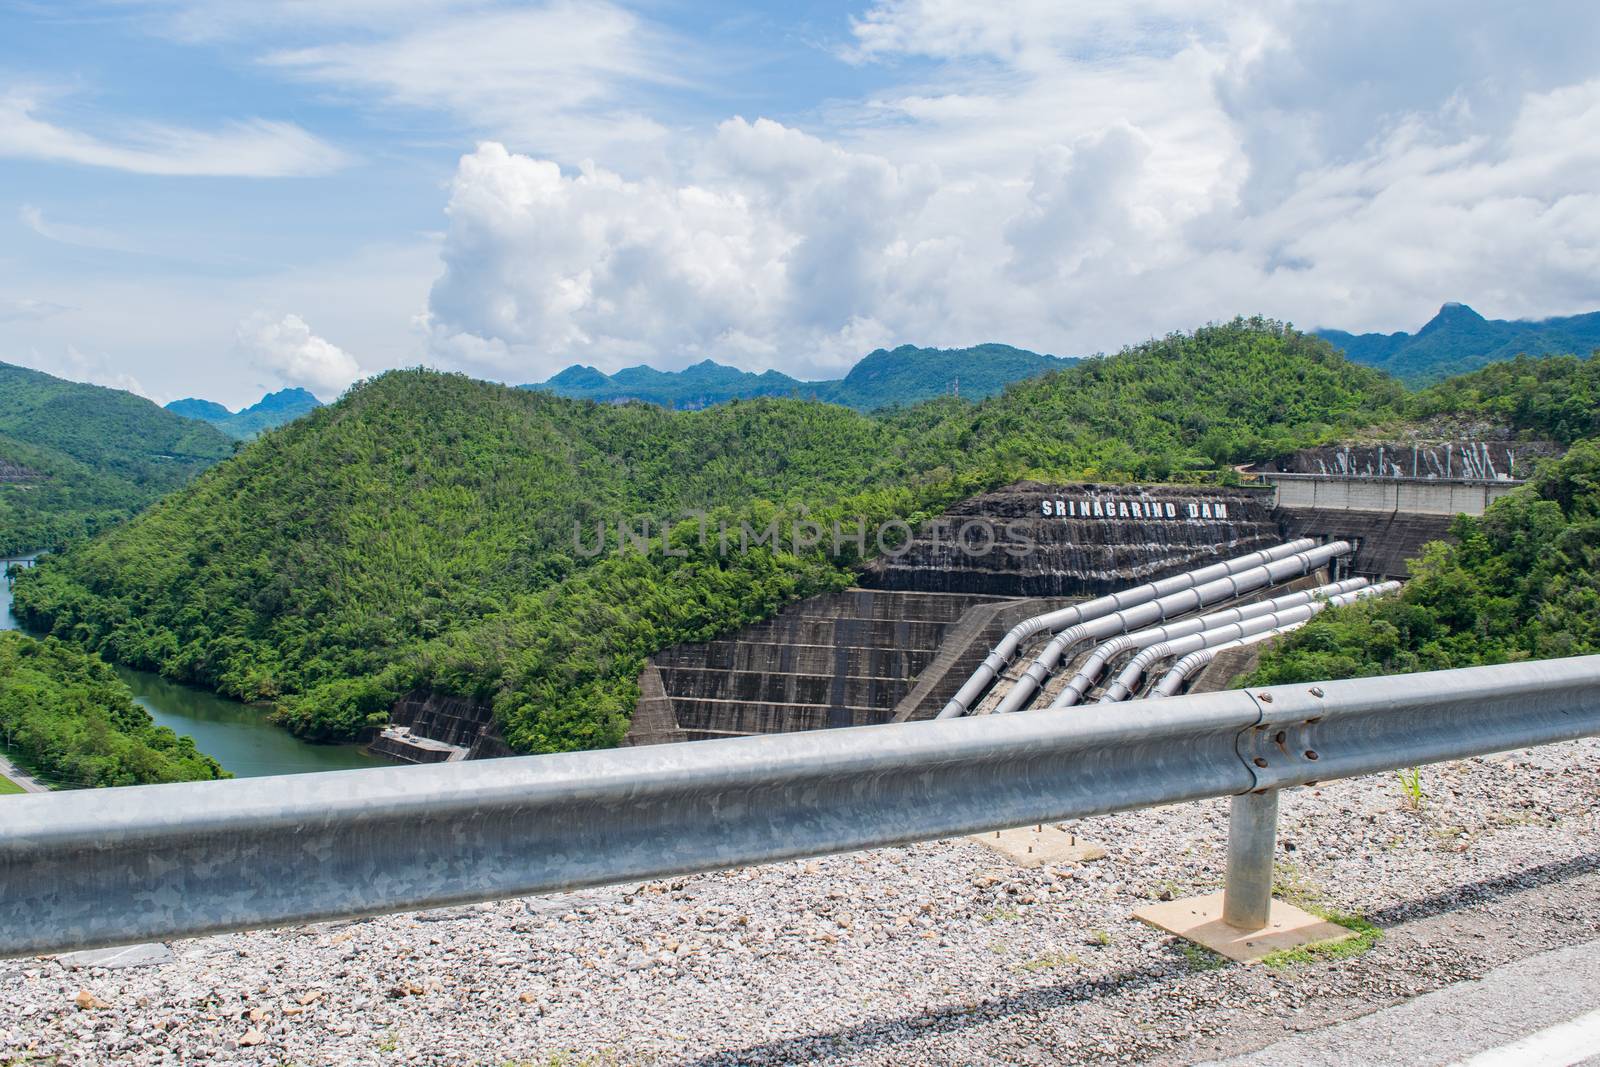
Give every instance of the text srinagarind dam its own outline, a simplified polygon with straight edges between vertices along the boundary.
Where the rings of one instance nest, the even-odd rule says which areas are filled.
[[[1047,499],[1041,500],[1041,512],[1044,517],[1085,518],[1109,518],[1222,519],[1228,519],[1228,506],[1225,502],[1200,500],[1183,502],[1148,500],[1102,500],[1097,497]]]

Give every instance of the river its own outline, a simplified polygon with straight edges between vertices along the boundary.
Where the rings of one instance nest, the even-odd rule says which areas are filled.
[[[327,745],[304,742],[269,722],[263,710],[199,689],[178,684],[156,674],[115,665],[114,670],[131,689],[137,702],[148,710],[155,722],[193,738],[199,750],[213,757],[238,778],[393,765],[355,745]],[[23,629],[12,614],[10,584],[0,576],[0,629]],[[18,560],[0,559],[0,573],[10,563]]]

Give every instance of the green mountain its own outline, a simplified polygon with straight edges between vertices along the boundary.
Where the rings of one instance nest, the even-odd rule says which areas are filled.
[[[274,429],[323,405],[311,392],[301,388],[287,388],[265,395],[259,402],[236,413],[213,401],[194,398],[187,398],[167,403],[166,409],[175,414],[210,423],[232,438],[248,441],[267,429]]]
[[[1477,369],[1522,354],[1537,356],[1555,354],[1586,355],[1600,347],[1600,312],[1534,321],[1487,320],[1463,303],[1447,303],[1415,335],[1407,333],[1354,335],[1340,330],[1319,330],[1315,332],[1353,361],[1382,369],[1410,384],[1423,384]]]
[[[232,417],[233,413],[223,405],[213,401],[195,398],[185,398],[164,404],[165,409],[180,416],[210,423],[214,425],[224,422]]]
[[[843,379],[803,381],[772,370],[757,374],[707,360],[679,371],[664,372],[645,366],[630,367],[609,376],[593,367],[573,365],[542,383],[523,387],[572,398],[606,402],[641,401],[680,410],[694,410],[736,399],[786,397],[824,401],[867,412],[895,405],[906,406],[955,391],[974,400],[999,393],[1008,383],[1062,368],[1076,360],[1043,355],[992,342],[966,349],[933,349],[904,345],[892,350],[877,349],[857,363]]]
[[[190,481],[197,473],[233,453],[233,443],[216,429],[167,411],[132,393],[62,380],[40,372],[0,363],[0,553],[11,554],[54,547],[119,523],[165,493]]]
[[[29,625],[77,641],[111,658],[248,699],[276,701],[282,720],[303,736],[346,737],[384,716],[400,693],[419,687],[491,700],[505,737],[521,751],[614,745],[626,730],[644,657],[675,642],[700,640],[773,614],[784,602],[848,584],[863,561],[852,541],[818,547],[756,540],[740,551],[744,524],[757,536],[801,522],[871,528],[891,517],[916,522],[971,494],[1023,478],[1206,479],[1229,477],[1230,465],[1327,439],[1401,410],[1404,392],[1387,377],[1344,361],[1323,343],[1266,320],[1240,321],[1176,335],[1025,381],[975,405],[946,398],[876,416],[814,401],[760,398],[683,413],[643,404],[598,405],[421,370],[391,371],[253,444],[124,526],[45,561],[16,580],[14,607]],[[616,551],[616,521],[640,529],[640,516],[654,516],[655,551]],[[600,553],[595,524],[611,523],[610,546]],[[677,520],[669,533],[672,555],[661,552],[661,521]]]
[[[890,350],[877,349],[853,366],[844,378],[819,392],[818,398],[867,412],[894,405],[908,406],[929,398],[957,391],[961,397],[978,400],[997,394],[1010,383],[1034,377],[1078,362],[1076,358],[1042,355],[1003,344],[991,343],[964,349],[931,349],[906,345]]]

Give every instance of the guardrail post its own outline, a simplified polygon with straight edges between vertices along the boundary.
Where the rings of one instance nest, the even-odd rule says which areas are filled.
[[[1236,796],[1232,798],[1222,919],[1225,923],[1240,930],[1253,931],[1265,928],[1270,920],[1279,795],[1276,788]]]
[[[1269,788],[1232,797],[1225,883],[1223,891],[1153,905],[1135,912],[1135,917],[1240,963],[1258,960],[1275,951],[1308,944],[1341,940],[1354,936],[1351,931],[1272,897],[1279,789]]]

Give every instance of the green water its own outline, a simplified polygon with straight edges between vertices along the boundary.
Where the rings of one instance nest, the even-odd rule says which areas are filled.
[[[309,744],[268,721],[265,711],[209,692],[175,683],[150,672],[134,670],[118,665],[115,670],[133,691],[136,701],[146,708],[157,723],[192,737],[199,749],[216,759],[238,778],[393,765],[388,761],[366,754],[359,746]]]
[[[238,778],[393,765],[390,761],[371,756],[355,745],[319,745],[302,741],[269,722],[263,710],[198,689],[174,683],[153,673],[115,666],[116,672],[133,691],[136,701],[147,709],[157,723],[192,737],[199,749],[217,760]],[[0,576],[0,629],[22,629],[12,612],[9,582]],[[0,560],[1,573],[9,561]]]

